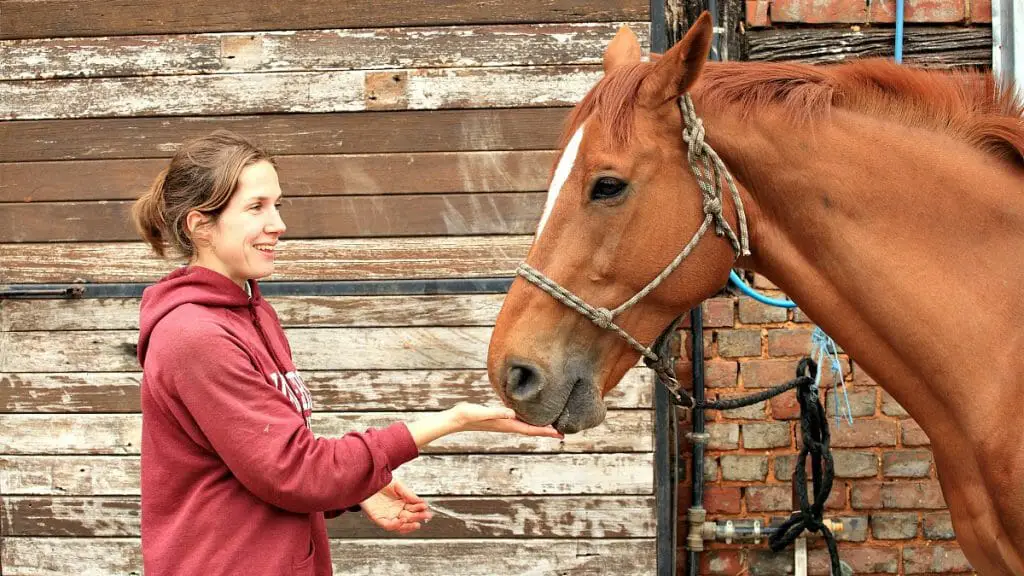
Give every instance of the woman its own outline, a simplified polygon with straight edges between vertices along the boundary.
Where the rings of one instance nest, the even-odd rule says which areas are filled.
[[[425,502],[392,478],[394,469],[417,456],[420,448],[445,435],[470,429],[558,437],[554,429],[533,427],[515,419],[513,410],[466,404],[410,422],[337,438],[316,438],[308,427],[313,400],[293,364],[289,344],[272,307],[262,298],[256,281],[274,272],[275,249],[286,228],[279,212],[281,192],[273,160],[261,149],[233,133],[221,131],[185,144],[132,210],[136,228],[159,256],[174,248],[190,262],[145,290],[141,307],[138,358],[143,367],[142,534],[144,569],[148,575],[282,574],[323,575],[333,572],[324,517],[359,508],[384,529],[409,533],[431,517]]]

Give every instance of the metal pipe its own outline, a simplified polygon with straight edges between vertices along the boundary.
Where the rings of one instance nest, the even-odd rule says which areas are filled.
[[[689,530],[687,538],[688,559],[687,564],[688,574],[696,574],[700,565],[700,552],[704,549],[701,529],[707,516],[703,506],[704,488],[704,449],[708,436],[705,431],[704,410],[700,408],[691,409],[692,431],[688,436],[692,444],[691,462],[692,476],[691,506],[687,514]],[[703,328],[702,306],[699,304],[690,311],[691,348],[693,397],[699,403],[705,399]]]
[[[678,419],[674,405],[666,388],[655,383],[654,392],[655,420],[655,452],[657,535],[656,545],[657,561],[656,572],[658,576],[675,576],[677,564],[678,457]],[[668,50],[669,36],[665,5],[663,0],[650,0],[651,32],[650,36],[651,52],[664,53]]]

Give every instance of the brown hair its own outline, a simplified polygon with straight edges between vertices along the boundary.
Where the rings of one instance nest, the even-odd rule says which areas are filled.
[[[239,177],[244,168],[261,161],[275,162],[264,149],[235,133],[225,130],[218,130],[208,135],[184,143],[171,160],[169,166],[158,175],[148,191],[135,202],[132,209],[132,220],[138,232],[159,256],[164,256],[168,247],[188,258],[195,256],[195,243],[186,227],[186,217],[193,209],[209,216],[215,221],[229,202],[236,188]]]

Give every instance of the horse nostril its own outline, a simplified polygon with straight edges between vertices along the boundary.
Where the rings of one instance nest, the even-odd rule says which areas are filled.
[[[522,364],[514,364],[509,368],[506,378],[506,393],[509,399],[519,402],[525,402],[535,399],[540,393],[542,386],[542,381],[538,371],[530,366]]]

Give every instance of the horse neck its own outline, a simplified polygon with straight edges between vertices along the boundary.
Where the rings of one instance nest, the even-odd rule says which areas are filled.
[[[986,375],[1023,369],[1021,358],[1007,361],[1006,346],[1024,353],[1024,338],[1012,323],[1024,315],[1024,298],[1019,297],[1024,278],[1016,256],[1024,250],[1024,196],[1020,191],[1020,172],[952,139],[920,130],[898,129],[882,121],[835,109],[828,118],[795,128],[791,119],[769,111],[744,117],[733,110],[701,110],[709,140],[741,185],[749,217],[753,255],[747,265],[766,276],[798,302],[809,317],[824,329],[928,429],[929,421],[970,419],[969,411],[954,401],[967,385]]]

